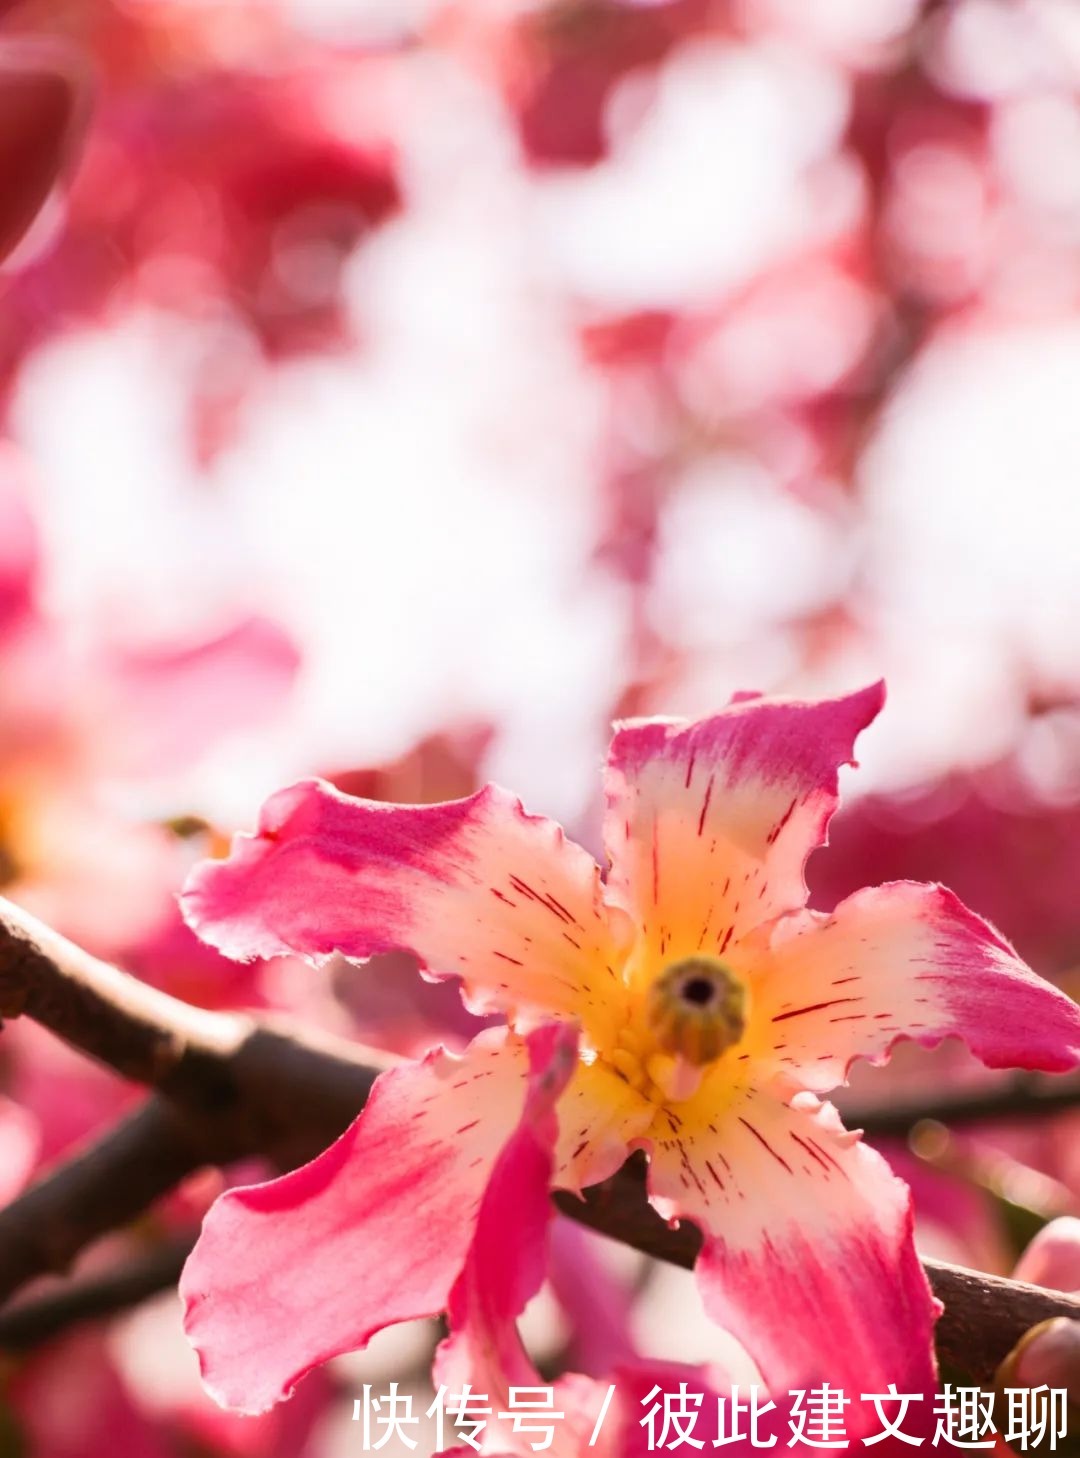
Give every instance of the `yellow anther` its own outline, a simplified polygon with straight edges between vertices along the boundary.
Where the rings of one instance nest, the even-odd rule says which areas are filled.
[[[640,1057],[642,1052],[642,1042],[639,1034],[628,1027],[624,1027],[618,1034],[617,1045],[633,1056]]]
[[[713,1061],[740,1041],[745,1032],[748,1012],[746,985],[718,959],[698,954],[668,966],[649,989],[646,1013],[647,1026],[661,1050],[698,1069]]]
[[[629,1082],[634,1083],[639,1080],[643,1073],[643,1069],[641,1061],[637,1056],[620,1047],[616,1047],[609,1055],[609,1061]]]

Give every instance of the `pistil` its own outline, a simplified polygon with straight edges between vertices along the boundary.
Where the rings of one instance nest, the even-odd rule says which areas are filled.
[[[746,1029],[748,1011],[746,985],[724,963],[713,957],[695,955],[670,964],[649,988],[646,1009],[646,1022],[652,1036],[662,1052],[695,1068],[700,1068],[712,1062],[741,1041]]]

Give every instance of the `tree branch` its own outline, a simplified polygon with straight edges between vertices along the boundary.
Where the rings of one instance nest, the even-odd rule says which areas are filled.
[[[89,955],[10,903],[0,899],[0,1020],[26,1015],[77,1048],[131,1081],[158,1088],[182,1101],[191,1096],[205,1097],[205,1063],[218,1061],[244,1038],[247,1020],[237,1015],[211,1013],[189,1006]]]
[[[859,1108],[856,1104],[840,1107],[848,1128],[861,1128],[869,1138],[904,1137],[918,1124],[930,1120],[950,1125],[1006,1121],[1036,1121],[1054,1113],[1080,1108],[1080,1079],[1073,1075],[1052,1077],[1020,1074],[986,1088],[974,1090],[935,1090],[928,1096],[907,1100],[892,1100],[886,1105]]]
[[[205,1145],[193,1138],[187,1117],[163,1100],[154,1097],[99,1140],[85,1146],[56,1167],[0,1211],[0,1303],[7,1299],[28,1282],[42,1275],[63,1273],[80,1250],[98,1237],[129,1222],[209,1158]]]
[[[328,1145],[356,1115],[389,1057],[276,1020],[198,1011],[92,958],[14,908],[0,901],[0,1015],[30,1015],[76,1047],[124,1075],[158,1091],[144,1107],[105,1137],[71,1157],[0,1212],[0,1300],[27,1280],[67,1264],[90,1240],[131,1218],[198,1166],[259,1153],[283,1168],[291,1168]],[[938,1328],[939,1352],[978,1380],[989,1380],[1001,1360],[1029,1326],[1058,1314],[1080,1319],[1080,1301],[1022,1284],[927,1260],[928,1277],[947,1308]],[[672,1231],[645,1201],[640,1161],[632,1161],[616,1177],[587,1191],[584,1200],[561,1192],[554,1197],[559,1208],[572,1218],[662,1260],[689,1267],[700,1249],[700,1235],[689,1223]]]
[[[137,1254],[111,1270],[73,1280],[45,1293],[11,1304],[0,1312],[0,1351],[11,1352],[27,1351],[48,1341],[80,1323],[125,1311],[176,1285],[195,1238],[192,1233],[169,1240]]]
[[[0,898],[0,1018],[31,1017],[78,1050],[130,1080],[156,1090],[187,1122],[190,1139],[203,1146],[201,1161],[226,1162],[257,1152],[289,1165],[304,1162],[344,1130],[362,1107],[374,1080],[394,1059],[385,1052],[308,1029],[284,1019],[210,1011],[190,1006],[89,955],[12,904]]]

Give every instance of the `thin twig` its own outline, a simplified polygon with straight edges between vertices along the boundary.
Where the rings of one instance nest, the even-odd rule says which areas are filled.
[[[0,1211],[0,1303],[36,1277],[65,1272],[75,1256],[96,1238],[129,1222],[208,1159],[205,1147],[192,1137],[189,1121],[169,1103],[154,1097],[97,1141],[89,1143],[54,1168]]]
[[[0,1312],[0,1352],[21,1352],[37,1347],[81,1323],[117,1314],[175,1286],[195,1239],[194,1234],[184,1234],[131,1257],[121,1265],[101,1273],[74,1279],[54,1289],[12,1304]]]
[[[12,904],[0,898],[0,1018],[31,1017],[78,1050],[130,1080],[156,1090],[189,1119],[192,1134],[219,1162],[258,1152],[292,1165],[311,1157],[346,1128],[362,1106],[378,1073],[395,1061],[391,1055],[272,1016],[256,1017],[193,1007],[89,955]]]
[[[1052,1078],[1036,1075],[1018,1075],[986,1088],[975,1090],[935,1090],[932,1094],[908,1100],[891,1100],[888,1104],[861,1108],[854,1104],[841,1106],[844,1120],[848,1128],[861,1128],[868,1138],[904,1137],[921,1122],[934,1121],[949,1125],[998,1122],[1032,1122],[1069,1109],[1080,1109],[1080,1080],[1073,1076]]]

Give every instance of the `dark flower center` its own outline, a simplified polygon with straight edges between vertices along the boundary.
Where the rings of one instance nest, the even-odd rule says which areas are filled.
[[[706,1006],[714,995],[716,990],[713,982],[703,977],[694,977],[683,984],[681,991],[683,999],[697,1006]]]

